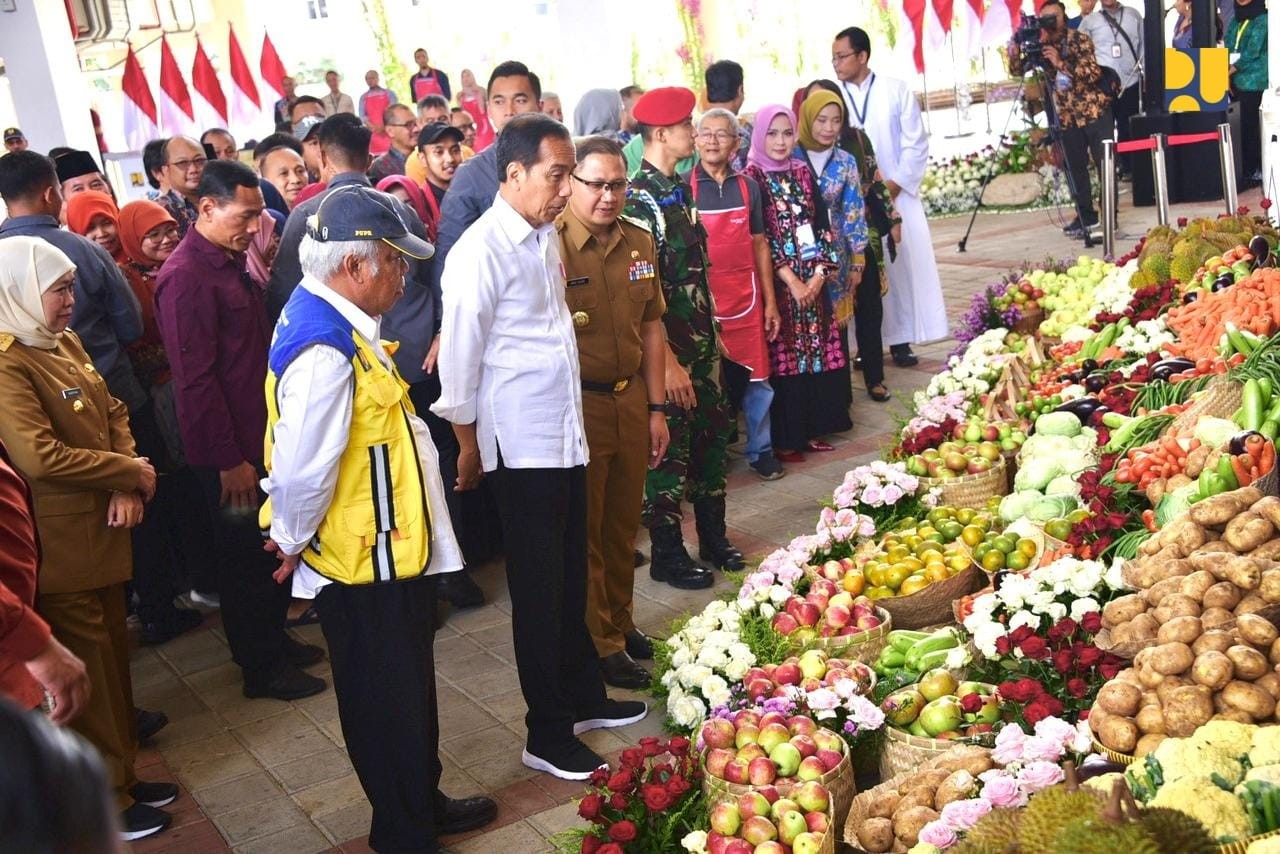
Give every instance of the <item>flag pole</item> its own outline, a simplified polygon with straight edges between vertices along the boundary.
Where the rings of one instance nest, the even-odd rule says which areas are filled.
[[[987,70],[986,58],[987,50],[983,45],[980,49],[982,72],[982,83],[984,98],[984,103],[986,118],[986,131],[988,135],[992,133],[990,101],[989,84]]]
[[[953,79],[953,104],[956,120],[956,132],[945,137],[949,139],[962,138],[972,135],[972,131],[965,131],[962,127],[962,117],[959,105],[959,82],[957,75]],[[954,74],[957,67],[955,56],[955,35],[954,30],[947,35],[950,43],[951,63]]]

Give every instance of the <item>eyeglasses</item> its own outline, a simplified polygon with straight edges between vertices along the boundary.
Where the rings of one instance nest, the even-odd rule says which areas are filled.
[[[571,177],[588,188],[591,191],[598,194],[602,194],[607,191],[611,192],[615,195],[619,195],[625,192],[629,183],[625,179],[612,182],[594,181],[590,181],[582,179],[577,175],[571,172]]]
[[[860,51],[848,51],[850,52],[837,53],[833,53],[831,59],[833,65],[837,64],[845,60],[858,54]]]
[[[205,157],[198,157],[190,159],[173,161],[167,165],[182,172],[185,172],[194,167],[202,169],[209,160]]]
[[[705,140],[712,140],[720,142],[727,142],[737,137],[736,133],[721,130],[719,131],[702,131],[697,134],[698,138]]]
[[[170,238],[178,236],[179,230],[176,225],[171,225],[166,227],[154,229],[143,235],[143,240],[152,243],[160,243]]]
[[[408,121],[410,122],[398,123],[386,123],[386,127],[416,128],[418,125],[418,121]]]

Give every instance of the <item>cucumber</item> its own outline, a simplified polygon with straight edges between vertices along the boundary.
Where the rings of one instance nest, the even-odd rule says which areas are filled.
[[[915,643],[929,637],[929,633],[916,631],[898,630],[890,632],[888,636],[888,644],[894,649],[905,654]]]
[[[955,630],[948,627],[939,630],[928,637],[915,643],[906,654],[906,668],[920,672],[919,661],[926,654],[940,650],[947,650],[959,646],[959,637]]]
[[[927,653],[918,659],[917,667],[920,672],[925,673],[935,668],[944,666],[951,649],[942,649]]]
[[[886,646],[879,657],[877,663],[887,669],[898,669],[902,668],[905,662],[905,653],[895,649],[891,646]]]

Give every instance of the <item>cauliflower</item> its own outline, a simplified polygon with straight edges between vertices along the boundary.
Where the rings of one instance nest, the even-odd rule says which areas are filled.
[[[1204,745],[1216,747],[1233,756],[1244,756],[1250,752],[1253,733],[1258,728],[1254,725],[1225,720],[1211,720],[1197,730],[1187,741],[1197,745]]]
[[[1150,805],[1154,807],[1167,807],[1181,811],[1195,819],[1207,828],[1210,835],[1220,841],[1246,838],[1251,835],[1251,823],[1238,796],[1193,777],[1187,777],[1160,788]]]
[[[1085,787],[1097,790],[1108,795],[1112,792],[1115,782],[1119,780],[1125,780],[1124,774],[1117,772],[1110,772],[1088,779],[1081,784]]]
[[[1256,727],[1253,733],[1249,758],[1254,767],[1276,764],[1280,764],[1280,727]]]
[[[1166,739],[1154,750],[1153,757],[1159,763],[1163,785],[1189,778],[1207,782],[1217,773],[1228,786],[1234,786],[1243,779],[1244,768],[1239,754],[1215,745],[1203,743],[1194,737],[1187,739]]]
[[[1256,780],[1267,781],[1280,787],[1280,765],[1267,765],[1250,769],[1245,776],[1245,781]]]

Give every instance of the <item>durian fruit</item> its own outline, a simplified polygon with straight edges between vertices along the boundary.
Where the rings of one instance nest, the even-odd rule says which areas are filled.
[[[1082,789],[1073,790],[1062,784],[1043,790],[1032,797],[1024,811],[1019,830],[1019,851],[1025,854],[1052,854],[1058,850],[1058,836],[1066,826],[1074,821],[1099,818],[1104,804],[1102,795],[1092,790]]]
[[[1203,259],[1186,255],[1180,256],[1175,255],[1170,264],[1169,276],[1182,284],[1188,284],[1193,281],[1196,273],[1201,265]]]
[[[1168,238],[1158,238],[1154,239],[1150,237],[1144,242],[1143,247],[1138,256],[1140,263],[1146,260],[1153,255],[1162,255],[1167,256],[1172,253],[1173,240]]]
[[[1002,854],[1011,846],[1018,846],[1019,828],[1023,813],[1022,809],[1006,809],[1002,808],[993,810],[981,819],[975,826],[965,833],[963,840],[954,850],[959,854]]]
[[[1178,232],[1170,226],[1166,225],[1158,225],[1147,232],[1146,239],[1148,243],[1154,240],[1161,240],[1171,244],[1178,236]]]
[[[1151,838],[1155,840],[1163,851],[1175,851],[1181,854],[1216,854],[1218,846],[1205,827],[1191,816],[1177,810],[1163,807],[1149,807],[1142,810],[1139,815],[1141,825]]]
[[[1160,254],[1154,254],[1140,262],[1140,271],[1146,273],[1153,281],[1162,283],[1168,281],[1170,276],[1170,262],[1168,256]]]
[[[1155,278],[1150,274],[1140,269],[1131,275],[1129,282],[1129,287],[1134,290],[1151,285],[1156,284]],[[1168,276],[1160,281],[1168,281]]]
[[[1238,246],[1242,243],[1236,234],[1232,232],[1218,232],[1206,234],[1205,239],[1215,247],[1225,252]]]
[[[1126,854],[1160,854],[1179,850],[1170,848],[1162,848],[1141,825],[1128,822],[1116,824],[1099,817],[1074,820],[1067,824],[1053,841],[1054,851],[1058,854],[1115,854],[1119,852]]]

